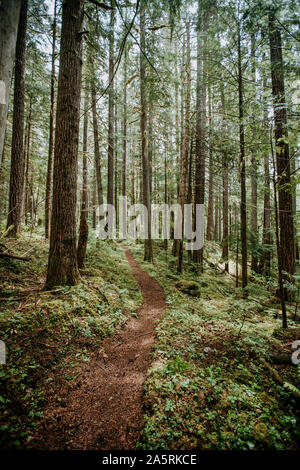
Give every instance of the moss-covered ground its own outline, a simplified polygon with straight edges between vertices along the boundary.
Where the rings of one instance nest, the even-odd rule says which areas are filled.
[[[62,400],[61,389],[65,393],[75,382],[82,363],[89,360],[94,351],[99,350],[104,339],[114,333],[116,327],[124,323],[130,315],[135,315],[141,300],[141,295],[136,281],[126,260],[123,250],[114,243],[97,242],[90,238],[85,269],[81,271],[81,282],[73,287],[58,288],[48,291],[43,290],[47,261],[48,245],[44,240],[42,234],[25,234],[16,240],[5,240],[5,247],[12,252],[30,256],[31,262],[0,259],[0,339],[5,342],[7,350],[7,365],[0,365],[0,448],[22,447],[30,437],[42,414],[44,404],[50,396],[55,398],[58,404]]]
[[[291,342],[300,338],[299,323],[293,321],[294,304],[288,305],[289,328],[286,332],[281,329],[280,305],[270,292],[274,291],[276,282],[267,284],[263,278],[257,278],[249,284],[246,296],[230,276],[205,264],[204,273],[197,273],[193,265],[188,266],[180,277],[176,272],[176,261],[169,252],[165,253],[162,247],[154,246],[154,265],[143,262],[143,245],[132,245],[131,250],[143,269],[158,280],[166,292],[167,310],[157,329],[157,340],[154,353],[154,361],[145,385],[145,427],[138,447],[145,449],[291,449],[299,448],[299,402],[300,368],[290,365],[270,365],[270,357],[275,353],[291,356]],[[217,252],[216,245],[206,245],[206,251]]]
[[[300,338],[299,322],[293,320],[295,303],[288,304],[289,328],[285,332],[281,327],[280,305],[274,294],[276,290],[276,279],[267,282],[258,276],[252,279],[245,293],[235,286],[235,279],[215,266],[219,257],[218,245],[206,243],[206,255],[211,261],[205,264],[203,273],[198,272],[193,264],[185,264],[184,272],[180,277],[176,271],[176,259],[158,243],[154,245],[154,264],[143,263],[143,244],[130,244],[131,251],[144,270],[157,279],[166,293],[167,309],[156,330],[157,338],[153,354],[153,363],[144,387],[145,426],[137,448],[147,449],[299,449],[299,406],[300,368],[290,364],[276,365],[269,359],[275,354],[291,356],[291,343]],[[81,272],[81,282],[76,286],[44,291],[48,246],[41,233],[25,234],[17,240],[5,240],[5,246],[13,252],[31,257],[31,262],[0,260],[0,324],[1,338],[7,345],[7,364],[0,368],[0,448],[22,448],[34,432],[46,402],[55,399],[58,405],[64,401],[64,395],[74,386],[82,364],[89,361],[94,352],[101,350],[104,338],[114,334],[116,327],[124,324],[130,315],[135,315],[142,300],[139,288],[120,246],[114,242],[99,242],[90,238],[86,267]]]

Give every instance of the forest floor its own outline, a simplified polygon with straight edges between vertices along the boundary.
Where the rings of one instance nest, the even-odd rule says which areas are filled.
[[[0,323],[1,337],[7,344],[7,364],[0,369],[0,448],[89,449],[299,449],[299,422],[300,366],[271,364],[270,357],[275,354],[291,356],[291,343],[300,337],[299,320],[293,321],[295,303],[288,304],[289,329],[281,330],[280,305],[275,295],[276,278],[267,282],[259,276],[251,277],[247,292],[235,287],[234,279],[220,268],[220,250],[216,243],[206,245],[204,273],[199,273],[193,264],[187,264],[181,277],[176,271],[176,259],[158,243],[154,243],[154,264],[143,262],[143,244],[128,244],[124,249],[116,243],[90,240],[86,266],[82,272],[79,286],[43,291],[47,258],[47,245],[40,234],[26,234],[17,241],[5,242],[14,253],[22,254],[30,249],[31,262],[0,260]]]
[[[127,247],[125,250],[128,261],[140,286],[143,296],[143,304],[137,314],[137,318],[131,318],[123,329],[119,330],[113,338],[105,342],[101,351],[94,355],[91,361],[82,368],[77,380],[76,388],[70,393],[63,407],[50,406],[44,413],[43,420],[35,436],[30,442],[30,447],[49,450],[60,449],[116,450],[125,449],[135,449],[140,434],[143,428],[143,387],[146,377],[147,371],[151,364],[151,351],[154,341],[154,330],[165,307],[164,294],[158,283],[142,270],[132,256]]]
[[[26,232],[16,241],[6,239],[5,244],[11,252],[22,255],[29,250],[30,262],[0,260],[0,322],[1,340],[5,341],[7,352],[7,364],[0,366],[0,449],[22,448],[30,444],[46,409],[65,409],[67,400],[71,391],[78,387],[79,377],[84,366],[92,362],[94,355],[104,355],[103,343],[132,318],[136,318],[142,299],[138,283],[122,249],[110,243],[102,243],[90,238],[86,267],[81,273],[81,282],[76,286],[44,291],[48,246],[41,233],[31,234]]]
[[[156,330],[157,340],[154,346],[154,359],[144,387],[145,426],[137,448],[150,450],[167,449],[175,450],[188,449],[244,450],[289,449],[300,448],[300,367],[292,366],[291,360],[286,364],[272,364],[271,357],[276,355],[291,358],[291,343],[300,338],[299,320],[294,321],[295,303],[287,304],[289,328],[283,331],[279,299],[274,294],[276,290],[276,278],[268,281],[259,276],[249,276],[249,284],[246,291],[236,287],[234,278],[221,269],[219,245],[206,242],[204,256],[204,273],[198,273],[196,265],[186,263],[184,271],[180,276],[176,271],[177,259],[163,249],[163,244],[154,244],[154,264],[143,262],[143,245],[131,245],[131,251],[143,269],[160,282],[166,294],[166,310]]]

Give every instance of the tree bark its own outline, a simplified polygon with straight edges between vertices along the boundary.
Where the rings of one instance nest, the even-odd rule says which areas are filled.
[[[276,242],[278,265],[278,279],[280,298],[281,302],[282,316],[282,325],[283,329],[287,329],[287,317],[285,299],[285,295],[283,281],[283,253],[282,246],[280,242],[279,225],[280,221],[278,213],[277,189],[276,184],[276,179],[275,158],[273,148],[272,137],[271,135],[270,141],[272,154],[273,166],[273,185],[274,201],[275,223],[275,230]]]
[[[91,81],[91,89],[92,109],[93,123],[94,145],[94,157],[96,177],[97,187],[97,201],[99,205],[103,205],[103,189],[102,185],[101,164],[98,128],[98,122],[96,104],[96,98],[95,77],[95,73],[93,73],[93,77]]]
[[[240,23],[238,26],[238,84],[239,106],[239,126],[240,148],[240,174],[241,196],[241,203],[240,207],[241,215],[241,244],[242,266],[242,287],[245,288],[248,282],[247,265],[247,217],[246,194],[246,180],[245,157],[245,146],[244,123],[243,83],[242,70],[241,45],[241,40]]]
[[[94,166],[93,180],[92,197],[92,225],[93,229],[96,229],[96,216],[97,198],[97,189],[96,174],[96,170]]]
[[[203,39],[202,44],[200,33],[198,30],[197,39],[197,78],[196,101],[197,114],[196,119],[196,147],[195,170],[195,205],[200,204],[204,204],[205,200],[205,168],[206,146],[205,142],[206,110],[206,90],[207,86],[206,61],[204,54],[206,54],[207,40],[207,28],[208,18],[206,14],[201,22],[201,13],[202,5],[200,0],[199,0],[198,7],[198,27],[202,23],[203,35]],[[193,259],[195,263],[199,263],[202,271],[203,267],[203,248],[200,249],[193,251]]]
[[[167,177],[168,167],[168,129],[166,129],[165,148],[164,167],[164,202],[167,206],[168,200],[168,175]],[[167,234],[163,234],[164,236],[164,250],[167,251],[168,249],[168,240],[165,235]]]
[[[279,215],[280,241],[282,256],[282,270],[292,275],[295,271],[295,243],[293,213],[293,198],[290,190],[291,186],[288,136],[285,95],[283,62],[282,58],[281,35],[276,23],[274,11],[271,11],[269,15],[269,32],[270,52],[272,87],[274,114],[274,123],[275,143],[276,161],[278,184],[278,203]]]
[[[234,206],[235,212],[235,229],[236,241],[235,260],[235,281],[236,287],[239,287],[239,239],[238,220],[238,209],[236,205]]]
[[[228,260],[229,256],[228,221],[228,210],[229,188],[228,161],[228,156],[227,152],[224,147],[222,158],[222,184],[223,188],[222,201],[223,225],[222,251],[222,258],[225,264],[225,271],[228,272],[229,270],[229,264]],[[221,90],[221,95],[222,117],[222,134],[225,141],[226,138],[225,112],[226,109],[225,102],[224,89],[222,83]]]
[[[215,214],[214,233],[214,241],[219,241],[218,236],[219,217],[219,196],[217,193],[215,197],[215,202],[214,206]]]
[[[127,82],[127,49],[125,45],[124,58],[124,76],[123,99],[123,150],[122,173],[122,190],[121,192],[123,197],[127,196],[126,195],[126,176],[127,154]]]
[[[188,169],[187,186],[187,190],[186,203],[188,204],[192,204],[193,198],[193,173],[194,169],[193,160],[193,153],[194,135],[193,130],[191,130],[190,141],[190,145],[188,163]],[[192,261],[192,257],[193,253],[190,249],[187,254],[188,256],[188,263],[189,265]],[[193,220],[193,227],[195,227],[195,220]],[[190,242],[193,240],[189,240]]]
[[[257,163],[256,146],[254,146],[254,142],[256,137],[256,125],[254,124],[255,120],[255,111],[253,108],[252,117],[253,122],[251,131],[252,129],[253,144],[251,150],[251,223],[250,227],[251,233],[252,250],[251,263],[251,268],[254,272],[258,273],[258,258],[256,254],[258,241],[258,233],[257,210]],[[254,87],[254,95],[253,97],[255,101],[256,95],[256,74],[255,51],[255,42],[254,35],[251,35],[251,76]]]
[[[209,140],[209,172],[208,195],[208,204],[207,221],[206,240],[211,241],[213,237],[213,230],[214,224],[213,209],[214,193],[213,186],[214,182],[213,167],[213,153],[211,148],[212,144],[211,133],[210,131]],[[211,95],[209,98],[209,123],[210,123],[209,127],[211,130]]]
[[[185,77],[186,85],[183,91],[182,105],[184,106],[184,112],[182,108],[182,118],[184,113],[183,135],[181,145],[180,177],[179,190],[179,202],[182,214],[182,238],[184,233],[184,206],[186,198],[186,189],[188,166],[188,158],[190,138],[190,111],[191,89],[191,66],[190,61],[191,61],[190,38],[190,24],[186,23],[186,64]],[[180,274],[182,272],[183,258],[183,239],[181,238],[178,242],[178,259],[177,270]]]
[[[82,53],[81,34],[83,22],[83,0],[66,0],[63,2],[59,73],[56,118],[53,191],[51,225],[50,236],[50,246],[46,284],[47,288],[60,285],[75,285],[79,279],[76,251],[76,213],[78,145],[80,109],[81,74],[82,66]]]
[[[32,108],[32,97],[30,97],[29,109],[27,121],[27,133],[25,139],[24,151],[25,155],[25,176],[24,199],[24,205],[25,225],[29,224],[28,223],[28,213],[30,209],[31,205],[30,203],[31,199],[31,191],[29,179],[30,163],[31,136],[31,130]],[[32,217],[31,220],[32,223]]]
[[[8,236],[15,236],[20,232],[21,224],[21,218],[23,199],[25,159],[23,139],[24,137],[24,110],[25,88],[25,73],[26,51],[27,8],[28,4],[27,0],[22,0],[21,10],[20,14],[16,47],[16,57],[14,83],[14,98],[13,121],[11,156],[10,184],[9,191],[9,209],[7,221],[7,228],[12,226]]]
[[[143,185],[143,202],[148,212],[148,233],[144,243],[144,260],[151,262],[153,261],[153,257],[151,233],[151,214],[150,191],[150,179],[149,156],[147,145],[147,109],[146,86],[146,60],[142,52],[140,52],[140,84],[141,106],[141,114],[140,123],[142,143],[142,163],[143,173],[142,177]],[[146,4],[145,0],[142,0],[140,10],[140,42],[142,50],[145,51],[146,42],[145,37],[145,10]]]
[[[48,239],[50,234],[50,223],[51,201],[52,178],[53,174],[53,162],[54,140],[54,123],[55,101],[55,71],[56,49],[56,22],[57,0],[55,0],[54,5],[54,15],[52,29],[52,52],[51,61],[52,65],[51,70],[51,81],[50,104],[49,133],[48,163],[47,170],[46,184],[45,207],[45,238]]]
[[[77,262],[79,268],[83,268],[85,264],[87,244],[88,242],[88,175],[88,170],[87,147],[88,125],[88,90],[86,90],[85,95],[84,117],[83,130],[83,162],[82,185],[82,194],[81,207],[80,220],[79,235],[77,249]]]
[[[262,255],[260,261],[259,271],[267,277],[270,277],[271,273],[271,246],[272,242],[271,229],[271,220],[270,189],[270,181],[269,154],[266,150],[264,153],[264,195],[263,218],[263,236],[262,240],[263,246],[263,250]],[[269,132],[268,125],[268,111],[266,101],[263,104],[263,113],[264,123],[263,125],[266,136]],[[266,86],[266,79],[264,75],[263,80],[263,89],[265,92]]]
[[[4,145],[10,91],[12,75],[15,57],[19,19],[22,0],[2,0],[0,4],[0,156],[2,157]]]
[[[108,169],[107,198],[107,203],[113,205],[114,199],[114,77],[113,79],[114,71],[114,29],[115,19],[114,0],[111,0],[110,4],[112,8],[110,15],[110,27],[109,50],[109,92],[108,115]]]

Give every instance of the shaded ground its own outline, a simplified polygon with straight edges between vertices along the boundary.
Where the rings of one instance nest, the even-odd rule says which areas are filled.
[[[113,338],[105,342],[103,347],[83,369],[74,388],[60,408],[52,407],[45,410],[44,417],[36,436],[30,442],[29,447],[44,449],[92,449],[97,450],[134,449],[143,426],[143,384],[145,380],[147,371],[151,363],[151,349],[154,342],[154,330],[165,307],[164,293],[158,283],[140,268],[126,247],[125,253],[142,290],[144,301],[137,318],[130,319],[124,328]]]
[[[235,287],[234,279],[213,266],[221,257],[214,254],[215,244],[206,242],[204,256],[211,264],[205,263],[204,273],[196,273],[195,266],[186,264],[184,271],[180,276],[176,273],[177,261],[170,253],[163,252],[162,245],[154,245],[154,264],[143,262],[143,245],[136,244],[131,248],[131,252],[146,272],[160,283],[166,295],[166,310],[156,330],[153,360],[144,385],[145,425],[138,446],[148,451],[160,449],[177,450],[209,449],[214,450],[282,450],[299,449],[300,438],[299,401],[291,391],[300,397],[300,366],[294,367],[291,362],[291,342],[300,338],[299,323],[293,320],[295,304],[287,304],[289,329],[283,331],[279,300],[272,296],[264,278],[258,278],[248,284],[248,295],[243,297],[242,289]],[[288,357],[288,363],[283,365],[274,364],[270,359],[273,353]],[[277,282],[275,278],[270,286],[273,290]]]

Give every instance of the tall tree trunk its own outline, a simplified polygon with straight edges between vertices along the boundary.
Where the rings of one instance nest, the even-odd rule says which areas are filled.
[[[223,227],[222,252],[222,257],[224,261],[225,265],[225,271],[228,272],[229,270],[229,264],[228,260],[229,256],[229,249],[228,216],[229,183],[228,166],[228,155],[226,150],[224,148],[222,158],[222,185],[223,189],[222,200]],[[226,108],[225,103],[224,89],[222,83],[221,90],[221,95],[222,117],[222,134],[225,141],[226,135],[225,112]]]
[[[293,196],[292,200],[293,204],[293,209],[294,227],[295,247],[295,262],[300,260],[299,259],[299,250],[297,232],[296,222],[297,208],[297,192],[296,187],[293,192]],[[290,170],[293,175],[296,171],[296,154],[295,152],[290,160]]]
[[[168,133],[166,133],[165,144],[165,149],[164,168],[164,202],[167,206],[168,200],[168,178],[167,174],[168,170],[168,141],[167,137]],[[164,248],[167,252],[168,248],[168,239],[166,238],[166,234],[163,233],[164,239]],[[167,129],[166,129],[167,131],[169,130]]]
[[[125,44],[124,55],[124,72],[123,70],[124,75],[123,80],[124,78],[123,93],[123,121],[122,125],[123,137],[123,153],[121,173],[121,195],[125,198],[127,194],[127,183],[126,179],[127,161],[127,68],[128,52]],[[122,207],[123,219],[122,223],[121,232],[125,238],[127,234],[126,202],[124,198],[122,203]]]
[[[274,13],[272,10],[269,15],[269,34],[273,103],[274,103],[274,121],[276,161],[278,184],[278,201],[279,215],[280,241],[282,257],[282,270],[292,275],[295,271],[295,243],[293,213],[293,198],[290,189],[291,178],[290,177],[290,167],[286,109],[283,64],[282,58],[281,35],[276,22]]]
[[[96,172],[95,165],[94,168],[93,178],[92,197],[92,225],[93,229],[96,229],[96,223],[97,225],[96,219],[97,195],[97,189]]]
[[[244,118],[243,88],[242,66],[241,49],[241,38],[240,23],[238,26],[238,82],[239,108],[239,124],[240,146],[240,173],[241,195],[241,203],[240,207],[241,213],[241,244],[242,266],[242,287],[245,288],[248,282],[247,265],[247,217],[246,194],[246,179],[245,154]]]
[[[234,206],[235,212],[235,232],[236,238],[235,263],[235,275],[236,287],[239,287],[239,239],[238,220],[238,209],[236,205]]]
[[[6,156],[7,135],[7,132],[5,132],[4,144],[2,153],[1,157],[0,168],[0,215],[6,214],[6,200],[4,186],[3,184],[4,180],[4,172]]]
[[[114,31],[115,19],[114,0],[111,0],[110,4],[112,8],[110,15],[110,27],[109,50],[109,92],[108,115],[108,166],[107,199],[107,203],[113,205],[114,199],[114,78],[113,80],[114,72]]]
[[[270,277],[271,273],[271,252],[270,245],[272,244],[271,229],[271,220],[270,189],[270,180],[269,158],[269,154],[266,150],[264,153],[264,195],[263,218],[263,236],[262,240],[263,246],[263,250],[260,262],[260,273],[263,273],[266,277]],[[263,125],[265,134],[268,135],[269,131],[268,126],[268,111],[266,101],[263,104],[263,113],[264,123]],[[263,81],[263,90],[266,91],[266,79],[264,76]]]
[[[254,147],[254,143],[256,138],[256,125],[254,124],[255,120],[255,108],[253,110],[252,115],[253,124],[252,125],[252,129],[253,144],[251,150],[251,226],[250,224],[252,247],[251,268],[254,272],[258,273],[258,258],[256,254],[258,241],[258,233],[257,210],[257,165],[256,144]],[[254,88],[254,102],[255,103],[256,93],[256,74],[255,51],[255,42],[254,35],[251,35],[251,70],[252,80]],[[255,105],[253,103],[253,108]]]
[[[118,119],[117,102],[115,102],[114,117],[114,205],[116,213],[116,230],[118,230],[118,198]],[[117,87],[117,82],[116,85]]]
[[[28,5],[27,0],[22,0],[21,10],[20,14],[16,47],[16,57],[14,83],[14,98],[13,121],[11,156],[10,184],[9,191],[9,209],[7,223],[7,227],[12,226],[12,230],[9,232],[9,236],[15,236],[20,232],[21,222],[21,216],[23,200],[25,159],[23,137],[24,139],[24,110],[25,88],[25,72],[26,50],[27,9]]]
[[[148,212],[148,233],[144,245],[145,248],[144,253],[144,260],[151,262],[153,261],[153,257],[151,233],[151,215],[150,192],[150,179],[149,156],[147,146],[147,110],[146,87],[146,60],[142,52],[140,52],[140,84],[141,106],[141,116],[140,123],[142,143],[142,163],[143,173],[142,177],[143,183],[143,202]],[[142,50],[145,51],[146,47],[145,34],[145,10],[146,4],[145,0],[142,0],[140,10],[140,42]]]
[[[186,64],[185,77],[186,85],[183,94],[182,103],[184,107],[184,118],[183,135],[181,145],[180,179],[179,188],[179,203],[181,208],[182,218],[182,238],[178,242],[178,258],[177,271],[181,274],[183,263],[183,245],[184,223],[184,206],[186,198],[186,189],[188,166],[188,158],[190,138],[190,111],[191,89],[191,64],[190,35],[190,24],[186,23]],[[182,117],[183,115],[183,108],[182,110]]]
[[[123,99],[123,150],[122,173],[122,188],[121,193],[124,198],[126,195],[126,176],[127,154],[127,55],[128,57],[126,45],[125,47],[124,54],[124,76]]]
[[[102,206],[103,203],[103,189],[102,185],[101,164],[98,128],[98,122],[96,104],[96,96],[95,79],[95,75],[93,72],[93,76],[91,82],[91,89],[92,109],[93,123],[94,145],[94,157],[96,177],[97,187],[97,203]]]
[[[215,210],[215,216],[214,233],[214,241],[218,241],[218,236],[219,218],[219,198],[218,194],[216,194],[215,199],[215,206],[214,204]]]
[[[2,157],[4,145],[10,91],[12,75],[15,57],[19,19],[22,0],[2,0],[0,4],[0,156]]]
[[[30,97],[29,109],[27,121],[27,133],[25,137],[24,154],[25,152],[25,176],[24,199],[24,205],[25,225],[29,224],[28,223],[28,213],[30,209],[30,199],[31,201],[30,190],[29,174],[30,166],[30,159],[31,137],[31,130],[32,108],[32,97]]]
[[[181,85],[180,94],[179,91],[179,72],[178,75],[178,79],[175,84],[175,88],[176,108],[177,110],[175,118],[176,120],[176,155],[177,155],[176,162],[176,166],[179,170],[176,174],[176,181],[177,199],[179,204],[180,187],[180,183],[182,175],[180,174],[182,158],[181,152],[184,132],[184,70],[186,58],[185,57],[185,41],[183,47],[182,59],[180,75]],[[179,246],[180,242],[178,239],[174,239],[172,250],[172,256],[178,256],[179,252]],[[179,95],[180,97],[180,120],[179,117],[179,105],[178,107]],[[175,53],[177,59],[178,48],[176,47]]]
[[[206,240],[211,241],[213,237],[213,228],[214,224],[213,217],[213,209],[214,203],[213,205],[214,195],[213,186],[214,182],[213,167],[213,156],[212,147],[211,124],[212,126],[211,117],[211,93],[209,88],[209,130],[210,128],[209,137],[209,173],[208,196],[208,204],[207,221]]]
[[[79,132],[82,55],[81,35],[83,23],[83,0],[66,0],[63,2],[59,73],[56,118],[53,191],[51,225],[50,236],[50,246],[46,286],[50,288],[54,286],[76,284],[79,278],[76,251],[76,207],[78,152],[78,142]]]
[[[52,29],[52,51],[51,62],[52,62],[51,77],[50,107],[49,130],[49,139],[48,158],[47,173],[46,184],[45,207],[45,238],[48,239],[50,234],[50,223],[51,201],[52,178],[53,176],[53,162],[54,140],[54,129],[55,95],[55,71],[56,49],[56,20],[57,4],[57,0],[55,0],[54,5],[54,15]]]
[[[153,180],[153,112],[152,105],[151,103],[148,107],[149,112],[148,114],[149,118],[148,123],[148,134],[147,145],[148,153],[149,171],[150,201],[151,203],[151,200]]]
[[[82,194],[80,220],[79,235],[77,249],[77,262],[79,268],[83,268],[85,264],[87,244],[88,242],[88,169],[87,148],[88,126],[88,89],[86,89],[85,94],[84,112],[83,135],[83,162],[82,185]]]
[[[192,204],[193,196],[193,146],[194,134],[193,130],[191,130],[190,134],[190,145],[188,163],[188,169],[187,188],[187,192],[186,203],[188,204]],[[190,249],[187,254],[188,256],[188,263],[190,264],[192,261],[192,257],[193,253]],[[193,226],[195,226],[195,220],[193,220]],[[190,242],[193,240],[189,240]]]
[[[275,159],[273,147],[272,136],[271,136],[270,140],[272,156],[273,166],[273,185],[274,201],[275,223],[275,230],[276,242],[278,265],[278,280],[280,296],[282,312],[282,326],[285,330],[287,327],[287,317],[285,299],[285,295],[283,281],[283,253],[282,246],[280,242],[279,226],[280,222],[278,211],[277,193]]]
[[[203,35],[204,35],[202,45],[201,40],[200,31],[197,35],[197,79],[196,102],[197,113],[196,120],[196,144],[195,179],[195,205],[200,204],[204,204],[205,194],[205,166],[206,146],[205,142],[206,110],[206,90],[207,86],[206,65],[206,57],[205,57],[207,46],[207,28],[208,18],[206,14],[201,22],[201,15],[202,5],[200,0],[198,1],[198,28],[202,23]],[[203,268],[203,248],[193,251],[193,261],[201,265],[201,271]]]
[[[136,201],[135,192],[135,179],[136,175],[135,174],[135,169],[134,160],[132,157],[131,166],[131,204],[134,205]]]

